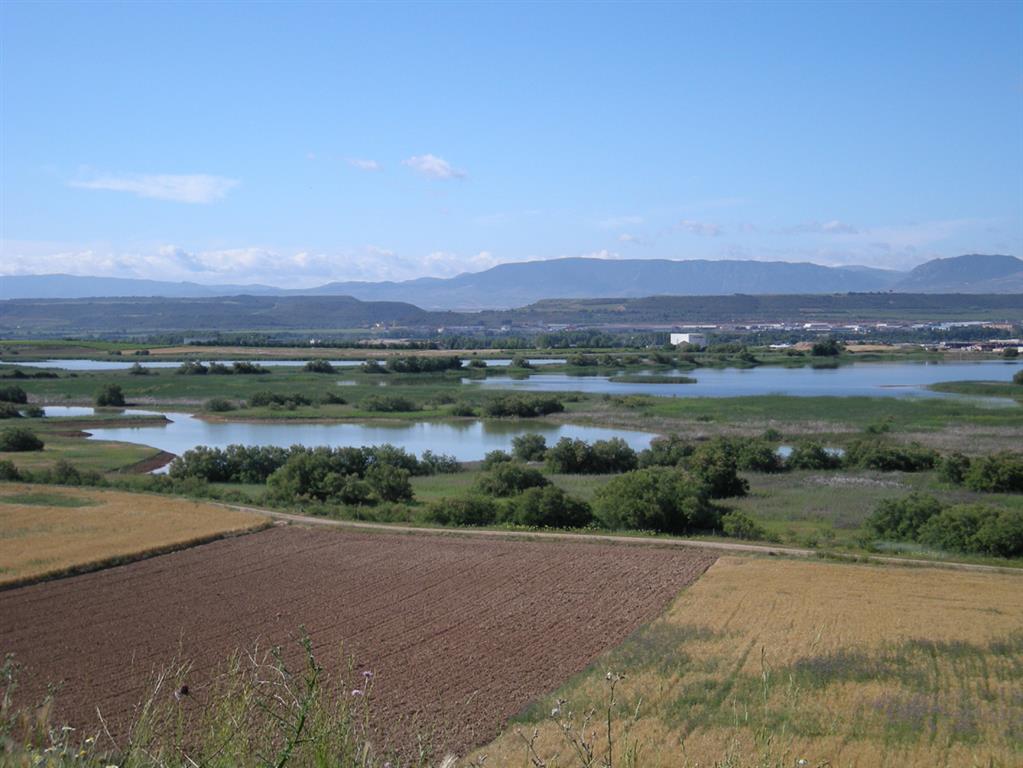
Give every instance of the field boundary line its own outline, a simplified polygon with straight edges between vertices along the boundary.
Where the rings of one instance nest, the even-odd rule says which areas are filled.
[[[878,555],[841,554],[805,548],[711,541],[680,538],[650,538],[594,533],[571,533],[548,531],[512,531],[460,528],[437,528],[314,517],[258,507],[221,502],[208,502],[227,508],[264,515],[281,522],[296,524],[419,535],[454,536],[507,539],[530,539],[677,547],[701,548],[730,553],[822,559],[851,564],[868,564],[955,570],[984,573],[1003,573],[1023,576],[1023,569],[1018,568],[950,561],[928,561]]]

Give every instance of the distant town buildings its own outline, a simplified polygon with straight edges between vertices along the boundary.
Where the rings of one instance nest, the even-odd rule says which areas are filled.
[[[703,347],[707,345],[707,335],[703,333],[681,332],[683,333],[670,333],[670,343],[675,346],[682,344],[686,344]]]

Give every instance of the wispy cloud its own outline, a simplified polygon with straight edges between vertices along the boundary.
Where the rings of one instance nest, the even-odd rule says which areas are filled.
[[[852,235],[859,234],[860,230],[854,226],[838,220],[833,220],[822,223],[815,221],[797,225],[786,229],[785,234],[819,234],[842,235]]]
[[[423,155],[413,156],[403,161],[403,164],[428,177],[443,180],[465,178],[467,175],[465,171],[454,167],[443,158],[430,154]]]
[[[69,186],[86,189],[126,192],[145,198],[157,199],[194,204],[205,204],[213,202],[223,197],[240,183],[236,179],[204,174],[125,174],[123,175],[103,175],[90,179],[69,181]]]
[[[381,165],[377,161],[369,159],[353,158],[347,158],[346,162],[353,167],[363,171],[374,172],[381,170]]]
[[[641,236],[628,233],[623,233],[618,236],[619,242],[635,245],[644,245],[648,242]]]
[[[678,227],[684,231],[694,235],[712,237],[716,237],[720,235],[722,231],[718,225],[711,223],[685,219],[679,222]]]
[[[637,215],[623,215],[621,216],[614,216],[606,218],[598,222],[598,226],[604,229],[619,229],[644,223],[644,217]]]

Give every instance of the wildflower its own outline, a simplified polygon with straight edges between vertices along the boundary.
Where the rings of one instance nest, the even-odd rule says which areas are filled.
[[[362,674],[364,678],[368,680],[372,678],[373,676],[373,672],[368,670],[364,670]]]
[[[560,707],[555,706],[557,707],[552,708],[551,713],[551,717],[555,717],[559,715],[560,713]]]
[[[806,759],[800,758],[797,762],[797,766],[801,766],[800,767],[808,765],[808,761]]]
[[[364,691],[360,689],[353,689],[351,693],[352,697],[359,697],[364,695]]]

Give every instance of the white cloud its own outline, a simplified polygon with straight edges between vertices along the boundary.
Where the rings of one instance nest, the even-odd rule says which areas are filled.
[[[229,191],[240,183],[236,180],[223,177],[204,174],[186,174],[182,175],[162,174],[129,174],[125,175],[106,175],[86,180],[73,180],[68,182],[69,186],[86,189],[117,191],[132,193],[140,197],[175,201],[196,204],[210,203],[223,197]]]
[[[353,167],[364,171],[373,172],[380,171],[382,167],[377,161],[369,159],[349,158],[345,161]]]
[[[678,225],[681,229],[691,234],[701,236],[716,237],[721,234],[721,229],[718,225],[710,223],[691,220],[681,220]]]
[[[645,245],[646,241],[643,237],[627,233],[623,233],[618,236],[619,242],[635,245]]]
[[[403,164],[422,174],[431,178],[444,180],[451,179],[459,179],[467,177],[465,171],[455,168],[443,158],[429,154],[413,156],[404,161]]]

